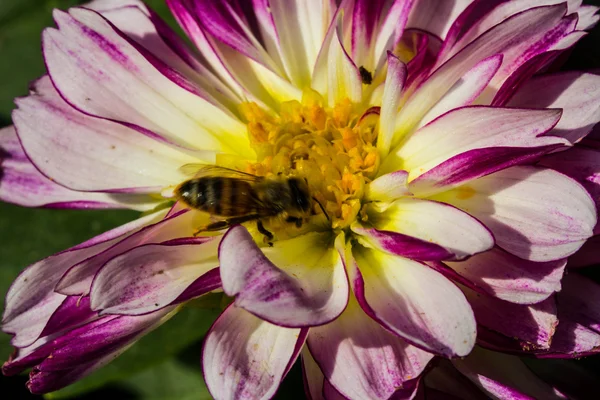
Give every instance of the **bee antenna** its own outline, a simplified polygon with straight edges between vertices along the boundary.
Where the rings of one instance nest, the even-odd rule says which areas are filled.
[[[314,197],[312,197],[313,200],[317,202],[317,203],[320,207],[323,212],[328,220],[330,220],[330,219],[322,204],[319,201],[319,200]]]

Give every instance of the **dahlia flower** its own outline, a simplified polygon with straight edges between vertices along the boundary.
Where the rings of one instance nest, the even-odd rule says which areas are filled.
[[[58,27],[44,30],[42,44],[48,74],[34,83],[30,96],[16,100],[14,127],[3,130],[0,142],[9,155],[0,187],[1,199],[28,206],[133,208],[147,213],[140,219],[30,266],[18,277],[8,294],[3,326],[18,350],[2,370],[10,374],[33,366],[28,388],[39,394],[65,386],[111,360],[142,335],[167,320],[185,301],[220,288],[232,300],[205,335],[201,364],[207,386],[215,399],[269,399],[301,353],[307,392],[311,398],[383,399],[413,397],[434,357],[450,359],[468,356],[475,346],[565,358],[597,351],[598,310],[581,300],[576,274],[563,279],[567,262],[594,233],[597,217],[598,148],[587,147],[585,138],[600,119],[600,75],[582,72],[553,73],[556,58],[572,47],[597,21],[596,9],[578,1],[310,0],[255,0],[251,2],[208,0],[167,0],[170,9],[195,48],[191,48],[139,0],[100,0],[53,15]],[[177,202],[177,186],[188,179],[186,165],[212,164],[263,177],[303,178],[313,199],[311,210],[297,225],[276,217],[260,221],[274,237],[267,241],[254,221],[215,233],[201,231],[215,217]],[[595,283],[587,285],[586,294],[599,296]],[[471,358],[451,362],[460,370]],[[574,300],[556,303],[556,296]]]

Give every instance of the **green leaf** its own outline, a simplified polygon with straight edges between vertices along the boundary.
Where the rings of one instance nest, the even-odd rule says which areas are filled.
[[[84,2],[83,0],[1,0],[0,5],[0,64],[0,103],[0,126],[10,124],[10,112],[14,107],[13,98],[28,94],[28,84],[45,72],[41,51],[41,32],[45,27],[54,25],[52,19],[52,8],[59,8],[64,9]]]
[[[200,365],[200,353],[196,353],[197,365],[186,365],[178,360],[172,359],[145,371],[130,378],[120,384],[119,387],[134,392],[140,398],[148,400],[161,400],[166,399],[189,400],[208,400],[212,399],[203,380]]]
[[[147,370],[149,376],[160,373],[148,369],[164,363],[187,347],[196,342],[205,334],[212,322],[220,314],[221,309],[204,309],[188,307],[184,307],[178,314],[154,331],[144,337],[117,359],[106,366],[80,381],[59,391],[46,395],[47,399],[63,399],[79,395],[107,384],[131,378],[134,380],[127,380],[133,389],[143,386],[144,377],[134,379],[137,373]],[[198,361],[197,374],[200,378],[200,355],[198,351],[197,357]],[[197,382],[189,386],[199,387]],[[169,397],[175,399],[180,397]]]

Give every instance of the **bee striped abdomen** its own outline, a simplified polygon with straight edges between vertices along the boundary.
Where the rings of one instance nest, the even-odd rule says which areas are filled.
[[[176,190],[178,197],[191,207],[219,216],[226,217],[243,216],[255,212],[257,208],[256,199],[253,189],[250,183],[243,180],[225,177],[204,177],[189,180],[180,185]]]

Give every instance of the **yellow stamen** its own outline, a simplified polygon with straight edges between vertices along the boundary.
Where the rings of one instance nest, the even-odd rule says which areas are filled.
[[[266,112],[254,103],[244,103],[241,107],[240,112],[246,120],[251,143],[257,153],[257,162],[248,166],[247,171],[261,176],[280,175],[287,177],[295,176],[306,178],[311,194],[325,209],[330,219],[329,223],[333,229],[345,229],[357,218],[361,210],[365,186],[376,174],[380,161],[376,146],[379,118],[379,107],[374,107],[367,110],[358,110],[356,105],[347,100],[341,102],[332,107],[326,107],[326,101],[316,92],[309,89],[304,91],[302,101],[291,101],[281,104],[279,115],[274,116]],[[314,217],[323,222],[321,207],[315,202],[313,209]],[[270,226],[276,234],[279,227]]]

